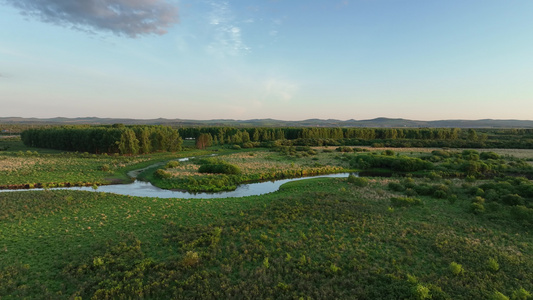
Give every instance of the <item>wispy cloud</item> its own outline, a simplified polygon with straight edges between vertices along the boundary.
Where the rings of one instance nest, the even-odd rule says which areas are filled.
[[[285,102],[290,101],[298,90],[298,85],[294,83],[287,81],[272,78],[264,81],[263,86],[265,93],[265,98],[269,100],[279,100]]]
[[[209,1],[211,11],[208,16],[208,22],[214,33],[213,41],[208,46],[208,52],[215,55],[224,56],[229,55],[233,56],[248,53],[251,49],[243,40],[241,23],[250,23],[254,20],[247,19],[241,22],[236,19],[235,15],[227,1]]]
[[[169,3],[165,0],[3,0],[7,3],[19,9],[22,14],[37,18],[42,21],[62,26],[72,27],[84,31],[107,31],[122,36],[135,37],[150,34],[162,35],[167,32],[167,29],[178,22],[178,10],[176,6]]]

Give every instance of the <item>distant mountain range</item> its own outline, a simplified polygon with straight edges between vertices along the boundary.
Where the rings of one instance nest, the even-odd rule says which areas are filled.
[[[331,119],[311,119],[299,121],[288,121],[269,119],[236,120],[230,119],[201,120],[169,119],[160,118],[156,119],[132,119],[88,117],[82,118],[65,118],[61,117],[53,118],[32,118],[10,117],[0,117],[0,124],[33,124],[37,125],[48,124],[60,125],[75,124],[91,124],[91,125],[120,123],[128,125],[159,125],[182,126],[220,126],[243,127],[371,127],[375,128],[378,127],[401,128],[399,127],[416,128],[424,127],[433,128],[533,128],[533,120],[505,120],[493,119],[471,120],[449,120],[421,121],[396,118],[378,118],[366,120],[346,120],[346,121]]]

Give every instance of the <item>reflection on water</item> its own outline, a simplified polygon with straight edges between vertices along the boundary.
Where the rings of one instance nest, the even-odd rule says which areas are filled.
[[[323,175],[280,180],[264,182],[239,185],[236,190],[227,192],[207,193],[194,193],[179,191],[166,190],[153,186],[150,182],[136,181],[130,184],[120,184],[100,186],[96,189],[89,187],[52,188],[49,190],[61,190],[65,189],[72,190],[113,193],[123,195],[143,197],[170,198],[192,199],[201,198],[217,198],[240,197],[260,195],[277,191],[281,185],[288,182],[313,178],[322,178],[326,177],[333,178],[348,177],[349,173],[339,173],[337,174]],[[0,190],[0,192],[19,191],[30,191],[28,190]],[[43,190],[41,189],[30,189],[33,190]]]

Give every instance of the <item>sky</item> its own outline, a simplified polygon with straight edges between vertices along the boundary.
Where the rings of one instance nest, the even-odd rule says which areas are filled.
[[[0,117],[103,117],[107,118],[234,119],[241,120],[270,118],[284,120],[324,119],[359,120],[383,117],[422,120],[463,119],[533,119],[533,0],[256,0],[0,0]]]

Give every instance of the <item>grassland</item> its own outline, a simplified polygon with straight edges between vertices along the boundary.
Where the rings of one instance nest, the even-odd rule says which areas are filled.
[[[228,298],[333,299],[424,299],[425,295],[431,295],[433,299],[487,299],[497,292],[510,296],[522,288],[526,291],[533,290],[533,238],[530,227],[510,220],[508,207],[482,216],[469,213],[470,200],[461,197],[453,204],[445,200],[422,196],[423,205],[404,208],[393,208],[390,199],[399,194],[387,188],[389,183],[398,180],[374,178],[364,189],[351,184],[344,179],[315,179],[286,184],[280,192],[259,197],[213,200],[194,200],[139,198],[96,193],[64,191],[18,192],[0,194],[0,262],[1,294],[5,299],[32,298],[58,299],[79,296],[98,299],[127,297],[140,298]],[[458,273],[451,267],[452,263],[462,265]]]
[[[428,178],[391,177],[387,178],[372,177],[359,181],[336,178],[309,179],[283,185],[280,191],[271,194],[241,198],[196,200],[146,198],[63,190],[53,190],[0,193],[0,299],[6,299],[271,299],[507,299],[529,299],[533,290],[533,185],[530,180],[514,177],[485,178],[477,176],[445,178],[444,166],[447,162],[452,167],[471,162],[472,153],[456,153],[439,160],[430,152],[404,148],[406,156],[434,161],[436,168]],[[194,151],[127,157],[97,156],[26,148],[12,140],[12,148],[0,152],[0,178],[17,182],[59,182],[58,178],[85,180],[103,180],[155,162],[210,153]],[[270,152],[263,149],[224,154],[230,150],[219,149],[219,159],[240,168],[244,176],[326,167],[348,169],[356,159],[354,154],[333,153],[331,147]],[[521,161],[501,158],[474,161],[499,167],[503,172],[517,167],[526,168]],[[174,177],[196,176],[197,170],[194,161],[164,169]],[[376,160],[396,159],[400,156],[378,154]],[[102,171],[102,164],[108,164],[111,171]],[[369,149],[378,153],[392,149]],[[521,159],[530,159],[526,152]],[[502,167],[514,163],[515,167]]]
[[[0,188],[20,188],[89,185],[98,185],[129,182],[131,180],[126,173],[131,170],[148,166],[157,162],[178,158],[188,155],[199,155],[212,153],[206,150],[192,150],[174,153],[165,152],[134,156],[100,155],[85,153],[63,152],[55,150],[25,147],[19,139],[0,140],[0,149],[8,148],[0,153]]]

